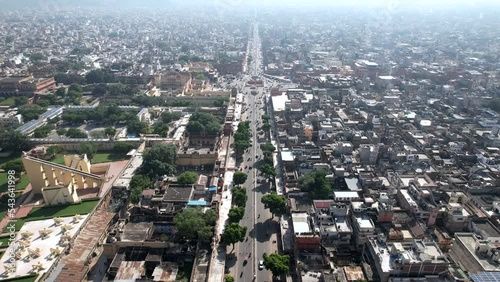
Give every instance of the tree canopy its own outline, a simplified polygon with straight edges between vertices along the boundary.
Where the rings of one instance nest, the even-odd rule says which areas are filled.
[[[214,215],[216,216],[215,211],[209,210],[204,214],[201,208],[185,208],[180,213],[175,216],[174,220],[174,224],[176,228],[178,238],[184,238],[189,240],[193,240],[197,239],[203,241],[209,241],[213,236],[213,227],[215,224]]]
[[[31,149],[31,144],[28,138],[24,135],[18,131],[14,130],[0,130],[0,147],[2,150],[7,152],[10,151],[14,152],[15,154],[19,154],[23,151],[27,151]]]
[[[239,185],[244,184],[247,179],[248,175],[245,173],[241,171],[235,171],[233,175],[233,181],[234,185]]]
[[[177,148],[175,144],[156,143],[150,148],[146,149],[143,155],[143,163],[139,169],[140,173],[148,176],[153,179],[157,178],[164,175],[170,175],[175,174],[176,170],[175,163],[177,159]]]
[[[161,115],[161,120],[165,123],[169,123],[173,121],[179,120],[182,116],[182,114],[183,113],[175,111],[177,112],[164,111]]]
[[[327,173],[323,170],[318,170],[304,175],[299,178],[299,188],[304,192],[308,192],[309,196],[313,199],[326,199],[333,190],[331,185],[326,178]]]
[[[66,132],[65,136],[71,138],[86,138],[88,137],[87,133],[86,133],[82,131],[78,128],[71,128]]]
[[[263,260],[265,268],[271,271],[273,276],[273,277],[277,277],[288,272],[289,270],[290,263],[290,259],[288,255],[282,255],[275,253],[270,254],[264,253],[263,256]]]
[[[235,206],[237,207],[233,207],[229,210],[228,215],[230,222],[235,222],[237,223],[243,218],[245,209],[242,207]]]
[[[261,172],[265,175],[269,177],[274,176],[276,175],[276,171],[274,167],[268,164],[264,164],[259,167],[259,168]]]
[[[245,150],[251,146],[250,137],[250,122],[248,121],[240,121],[238,125],[237,131],[233,134],[234,140],[234,144],[236,151],[236,152],[240,158],[244,151]]]
[[[21,114],[25,122],[33,120],[38,119],[40,114],[44,113],[47,109],[42,107],[38,105],[33,105],[25,104],[27,105],[23,105],[18,108],[18,113]]]
[[[263,143],[265,144],[261,144],[260,147],[263,152],[268,152],[272,153],[276,151],[276,149],[274,145],[271,144],[273,143]]]
[[[196,172],[188,171],[186,172],[184,172],[177,177],[177,182],[180,184],[195,184],[198,179],[198,175]]]
[[[247,231],[247,227],[240,226],[238,223],[232,223],[227,226],[226,227],[221,237],[223,242],[226,244],[232,244],[234,250],[234,244],[238,242],[243,242],[244,239]]]
[[[240,188],[233,188],[232,192],[232,196],[233,202],[234,204],[241,207],[245,207],[248,197],[246,191],[247,190],[243,187],[238,187]]]
[[[186,129],[190,134],[213,135],[218,134],[220,130],[221,126],[221,121],[219,117],[207,113],[201,112],[195,112],[191,117],[187,125]]]
[[[89,142],[81,142],[80,145],[79,153],[82,154],[86,154],[88,158],[88,159],[92,160],[92,159],[96,152],[97,154],[97,147],[95,143]]]
[[[100,105],[95,108],[91,109],[77,110],[69,108],[64,111],[62,115],[62,120],[66,122],[75,123],[82,123],[85,121],[89,121],[94,120],[94,121],[110,123],[135,121],[138,120],[135,113],[131,111],[126,111],[120,108],[116,105]]]
[[[143,190],[147,188],[150,188],[153,184],[152,180],[147,176],[140,174],[135,174],[132,178],[130,184],[130,188],[131,192],[130,197],[130,202],[134,204],[138,204],[140,202],[142,195]]]
[[[261,201],[264,205],[267,210],[268,208],[271,213],[272,213],[273,217],[276,215],[280,216],[286,212],[287,204],[286,199],[284,196],[276,194],[275,192],[264,195],[261,199]]]

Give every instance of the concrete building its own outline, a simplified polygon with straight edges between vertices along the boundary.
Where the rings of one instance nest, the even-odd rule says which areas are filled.
[[[54,205],[80,202],[79,191],[87,189],[94,191],[99,189],[104,181],[109,166],[93,168],[85,155],[81,156],[75,155],[64,155],[65,166],[29,156],[23,156],[22,161],[31,184],[33,196],[42,195],[46,205]]]
[[[450,252],[452,259],[471,273],[474,273],[486,271],[490,272],[499,270],[498,266],[500,262],[500,252],[498,246],[492,243],[488,240],[481,239],[476,235],[472,233],[455,233],[455,240]]]
[[[55,81],[53,77],[47,78],[35,78],[31,76],[12,76],[10,77],[0,77],[0,96],[8,97],[13,96],[32,96],[36,94],[41,94],[46,93],[50,91],[55,90],[56,86]]]
[[[377,271],[380,281],[388,281],[389,277],[393,276],[402,277],[421,277],[427,275],[436,275],[446,272],[449,266],[449,261],[439,248],[435,242],[428,242],[420,240],[414,240],[412,246],[406,247],[401,243],[397,242],[391,243],[387,243],[383,235],[380,235],[376,238],[370,238],[368,245],[370,255],[373,260],[374,267]]]

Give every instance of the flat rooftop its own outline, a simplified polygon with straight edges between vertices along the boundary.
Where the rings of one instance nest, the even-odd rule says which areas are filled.
[[[472,222],[475,227],[476,228],[480,230],[485,236],[486,234],[488,238],[491,237],[500,237],[500,232],[488,221],[475,221],[473,220]]]
[[[308,214],[306,213],[292,213],[292,217],[293,229],[295,234],[306,233],[311,233],[312,231],[308,221]]]
[[[21,253],[22,259],[16,260],[16,267],[15,271],[7,277],[23,276],[32,274],[33,265],[41,264],[44,269],[39,273],[44,273],[53,266],[56,260],[54,258],[48,259],[51,254],[51,249],[57,248],[63,252],[64,246],[60,244],[61,238],[63,234],[60,227],[68,225],[71,229],[67,230],[69,236],[73,239],[87,217],[89,215],[82,215],[82,218],[77,222],[73,221],[73,217],[63,217],[60,226],[56,226],[53,219],[26,222],[17,234],[16,239],[7,249],[0,264],[0,273],[6,273],[5,267],[8,263],[10,256],[7,254],[15,253],[14,249],[20,246],[20,241],[28,242],[29,246],[23,251],[17,251]],[[40,237],[39,232],[44,229],[50,229],[52,232],[44,240]],[[40,251],[38,257],[30,259],[28,250],[38,250]],[[21,240],[22,234],[26,232],[30,232],[34,234],[27,240]],[[3,275],[0,279],[8,278]]]
[[[126,224],[124,228],[122,237],[122,241],[129,241],[142,242],[148,239],[152,233],[153,225],[153,223],[149,222],[132,223],[130,222]]]
[[[466,250],[465,256],[470,259],[473,259],[480,264],[482,268],[486,271],[498,271],[498,265],[491,263],[489,259],[484,257],[479,257],[475,250],[476,246],[477,239],[475,237],[472,233],[463,233],[461,234],[455,234],[455,240],[459,241],[465,246]]]
[[[166,190],[164,195],[163,197],[163,201],[170,202],[187,202],[192,199],[191,198],[193,191],[193,187],[191,186],[180,186],[170,185]]]

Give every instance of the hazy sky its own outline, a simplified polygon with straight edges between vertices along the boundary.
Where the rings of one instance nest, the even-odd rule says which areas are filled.
[[[205,6],[209,6],[230,7],[235,8],[249,6],[279,6],[283,7],[290,6],[304,6],[309,7],[328,6],[332,6],[389,7],[432,6],[457,6],[470,7],[486,5],[493,5],[500,6],[500,0],[339,0],[239,0],[0,0],[0,10],[10,8],[23,8],[32,7],[37,8],[41,7],[45,8],[50,7],[61,9],[71,7],[122,7],[126,8],[135,7],[148,7],[165,8],[182,5],[183,6],[191,4],[196,7]]]

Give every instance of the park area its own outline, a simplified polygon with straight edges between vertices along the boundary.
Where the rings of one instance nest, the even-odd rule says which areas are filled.
[[[119,161],[127,159],[126,155],[122,153],[112,152],[97,152],[99,153],[95,153],[91,161],[91,164],[103,163],[110,162]],[[51,161],[58,164],[64,165],[64,155],[79,154],[76,152],[66,152],[63,154],[59,154],[53,159]]]
[[[18,219],[15,224],[16,231],[19,231],[23,225],[27,222],[54,218],[55,217],[66,217],[73,216],[77,214],[87,214],[91,212],[97,204],[99,200],[98,199],[94,200],[83,201],[78,204],[46,207],[42,207],[34,208],[30,211],[27,217]],[[6,230],[3,231],[6,232]]]

